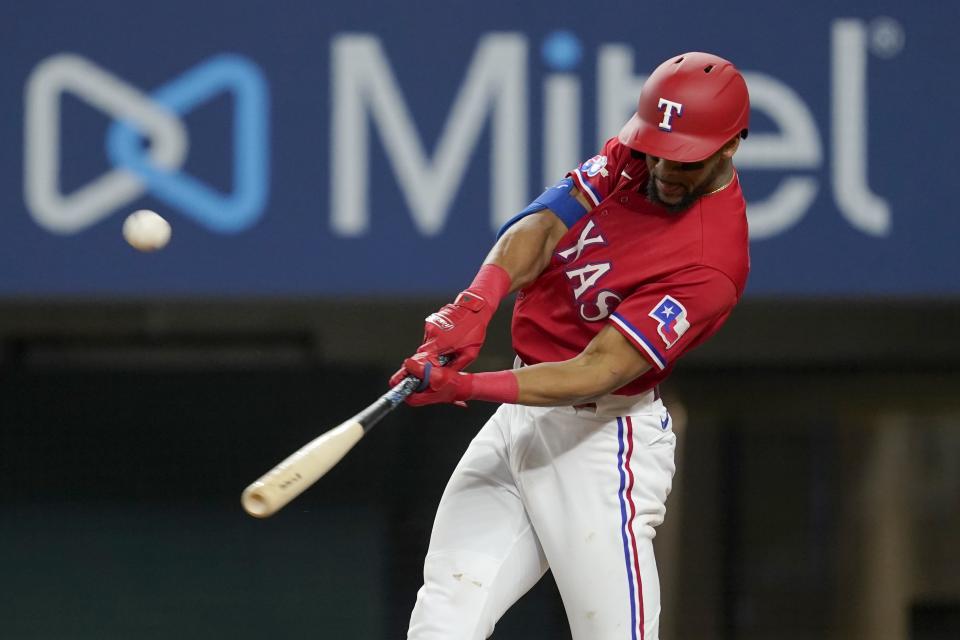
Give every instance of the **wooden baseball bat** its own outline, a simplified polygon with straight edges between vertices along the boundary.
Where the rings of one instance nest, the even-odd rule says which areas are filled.
[[[415,391],[421,382],[417,377],[408,376],[369,406],[338,426],[329,430],[299,449],[246,488],[241,495],[241,504],[249,515],[259,518],[265,518],[271,516],[316,482],[343,458],[367,432]],[[449,358],[441,357],[441,363],[445,364]]]

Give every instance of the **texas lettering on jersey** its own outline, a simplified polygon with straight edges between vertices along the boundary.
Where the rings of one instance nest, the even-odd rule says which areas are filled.
[[[564,272],[572,287],[572,294],[580,315],[585,321],[594,322],[607,318],[623,298],[614,291],[602,289],[598,291],[599,283],[612,267],[612,262],[608,261],[590,262],[580,267],[568,269]],[[604,246],[608,244],[594,221],[590,219],[582,230],[575,244],[568,248],[557,252],[557,257],[563,262],[570,262],[578,260],[589,245],[599,245]]]

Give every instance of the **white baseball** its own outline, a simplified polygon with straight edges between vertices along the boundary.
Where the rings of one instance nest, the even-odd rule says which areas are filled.
[[[141,251],[147,252],[159,250],[168,244],[172,233],[170,224],[162,217],[153,211],[142,209],[132,213],[125,219],[122,230],[123,236],[130,245]]]

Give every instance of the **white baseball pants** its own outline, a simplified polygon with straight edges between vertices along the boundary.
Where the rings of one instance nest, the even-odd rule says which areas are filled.
[[[452,476],[439,505],[424,568],[424,584],[418,593],[408,632],[409,640],[481,640],[490,636],[503,613],[551,569],[561,593],[574,640],[657,640],[660,605],[659,583],[652,545],[656,526],[662,522],[674,472],[675,437],[666,407],[650,392],[637,397],[605,396],[592,408],[540,408],[503,404],[472,441]]]

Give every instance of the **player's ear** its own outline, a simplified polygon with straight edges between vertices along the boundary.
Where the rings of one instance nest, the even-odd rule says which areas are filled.
[[[720,156],[725,159],[731,159],[739,148],[740,140],[740,136],[738,135],[727,142],[719,151]]]

